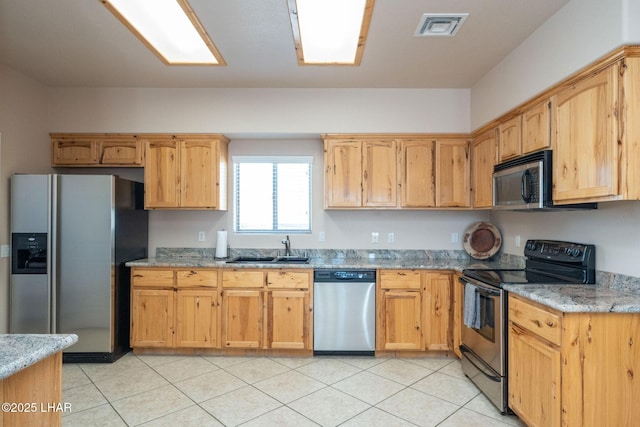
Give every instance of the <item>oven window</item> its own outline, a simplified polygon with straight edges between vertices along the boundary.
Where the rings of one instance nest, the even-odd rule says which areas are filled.
[[[480,328],[475,329],[478,333],[491,342],[495,343],[495,325],[495,304],[496,298],[491,296],[486,296],[481,293],[479,294],[480,300]]]

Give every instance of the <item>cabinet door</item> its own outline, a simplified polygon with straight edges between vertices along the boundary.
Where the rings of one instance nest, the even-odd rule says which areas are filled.
[[[52,139],[52,165],[94,165],[98,163],[98,142],[91,139],[68,139],[60,140]]]
[[[267,292],[267,336],[265,348],[294,349],[311,349],[311,340],[309,302],[309,291],[279,290]]]
[[[131,313],[131,347],[160,347],[169,348],[175,346],[174,331],[174,291],[169,289],[142,289],[132,288]]]
[[[377,347],[381,350],[422,350],[421,311],[421,295],[419,291],[399,291],[387,291],[381,292],[380,305],[378,312],[378,332]]]
[[[218,298],[216,290],[204,289],[184,289],[176,291],[176,320],[177,320],[176,343],[176,347],[214,348],[218,347]]]
[[[243,290],[232,289],[223,291],[223,339],[224,347],[229,348],[260,348],[262,343],[263,303],[263,293],[259,290]]]
[[[101,145],[99,163],[102,165],[127,166],[142,166],[144,157],[144,149],[142,141],[102,141]]]
[[[361,145],[360,141],[325,141],[325,207],[329,208],[362,207],[362,176]]]
[[[180,206],[184,208],[206,208],[213,209],[218,208],[218,194],[219,190],[218,171],[219,145],[217,141],[209,140],[185,140],[180,143]]]
[[[491,207],[493,203],[493,184],[492,180],[493,168],[496,163],[497,141],[497,129],[492,129],[477,137],[472,144],[472,177],[473,199],[473,207],[478,208]]]
[[[618,194],[617,124],[616,116],[617,74],[618,65],[614,65],[559,92],[553,102],[553,119],[555,134],[553,149],[554,153],[553,166],[553,200],[557,203],[606,200]]]
[[[470,167],[469,144],[467,140],[453,140],[451,141],[436,141],[436,205],[439,207],[470,207]]]
[[[180,179],[179,175],[180,161],[180,152],[178,148],[178,141],[167,140],[165,141],[151,141],[147,142],[145,153],[146,158],[146,162],[144,170],[145,182],[145,209],[161,208],[178,207],[180,203]]]
[[[521,126],[521,116],[519,115],[499,125],[499,160],[500,162],[519,156],[522,152],[522,148],[521,143],[522,139]]]
[[[424,321],[423,326],[425,345],[426,350],[448,350],[452,349],[452,314],[451,275],[447,273],[426,273],[426,285],[424,295]]]
[[[561,359],[560,350],[548,344],[510,322],[509,328],[508,375],[509,382],[508,387],[509,393],[508,400],[509,406],[527,425],[536,426],[547,426],[551,427],[560,426],[561,418]]]
[[[550,117],[549,111],[551,105],[551,101],[544,101],[524,111],[522,115],[522,154],[525,154],[544,149],[549,149],[551,145],[551,140]]]
[[[363,206],[372,207],[397,207],[397,172],[396,149],[396,140],[391,141],[364,141],[362,149],[363,173],[362,179],[363,185]]]
[[[412,208],[435,207],[435,170],[434,172],[435,148],[434,141],[428,140],[404,140],[400,142],[400,153],[399,155],[401,187],[400,199],[400,206],[404,208]]]

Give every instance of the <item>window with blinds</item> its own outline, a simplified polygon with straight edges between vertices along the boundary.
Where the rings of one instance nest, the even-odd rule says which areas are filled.
[[[274,232],[311,233],[311,175],[312,157],[244,157],[234,156],[234,224],[236,232],[269,233]]]

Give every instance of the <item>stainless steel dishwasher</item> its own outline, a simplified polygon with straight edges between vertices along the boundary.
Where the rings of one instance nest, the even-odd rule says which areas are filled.
[[[374,355],[375,349],[375,290],[376,274],[375,270],[340,270],[328,269],[314,271],[314,355],[328,354],[359,355]]]

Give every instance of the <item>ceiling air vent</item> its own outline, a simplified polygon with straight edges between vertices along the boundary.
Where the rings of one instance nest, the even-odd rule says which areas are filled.
[[[433,36],[451,36],[455,35],[467,17],[469,13],[449,14],[426,13],[422,16],[414,36],[422,36],[426,37]]]

